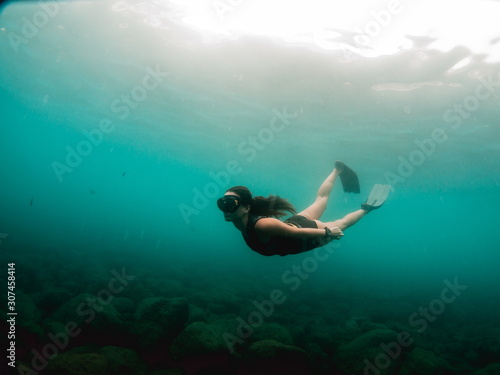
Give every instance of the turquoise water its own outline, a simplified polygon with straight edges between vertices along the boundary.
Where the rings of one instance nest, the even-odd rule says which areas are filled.
[[[61,3],[15,3],[3,7],[0,14],[1,85],[0,194],[0,254],[7,279],[7,264],[14,261],[18,317],[16,328],[16,373],[28,373],[26,367],[53,374],[68,374],[68,364],[90,363],[96,366],[80,374],[160,374],[159,369],[179,369],[176,373],[251,374],[277,373],[291,357],[298,362],[288,373],[470,374],[488,367],[488,374],[499,374],[500,360],[498,246],[496,239],[500,176],[499,91],[498,35],[491,35],[483,52],[472,49],[468,39],[444,49],[431,42],[441,35],[406,35],[410,44],[395,53],[378,53],[376,41],[396,32],[392,25],[380,29],[371,45],[318,43],[254,35],[222,36],[182,24],[182,6],[174,2],[164,9],[157,3]],[[263,257],[247,248],[239,232],[224,220],[214,201],[231,185],[247,185],[255,195],[280,194],[301,210],[308,206],[338,158],[359,173],[361,195],[344,194],[339,183],[334,187],[324,221],[336,219],[358,208],[376,182],[394,186],[386,204],[346,231],[344,239],[321,251],[285,257]],[[243,342],[231,347],[224,332],[238,337],[238,324],[256,310],[255,301],[272,300],[272,290],[282,291],[272,310]],[[170,321],[175,297],[188,308],[168,330],[163,320],[140,315],[153,297],[165,297]],[[52,342],[49,333],[65,332],[62,326],[74,320],[82,330],[36,369],[32,359]],[[381,342],[392,343],[401,332],[410,332],[412,342],[385,367]],[[86,294],[100,297],[105,310],[95,307],[95,318],[86,323],[75,308]],[[105,303],[100,293],[124,267],[131,279]],[[141,341],[150,332],[160,332],[161,339],[148,346]],[[281,348],[272,360],[262,355],[267,345]],[[132,350],[126,357],[139,356],[133,364],[119,358],[120,350]],[[200,328],[198,348],[188,332]],[[412,10],[410,2],[403,4],[402,15]],[[432,309],[429,319],[423,315],[421,307]],[[377,362],[379,367],[370,370],[366,361]],[[244,4],[230,13],[247,12]],[[471,8],[479,13],[486,2]],[[152,326],[136,328],[144,320]]]

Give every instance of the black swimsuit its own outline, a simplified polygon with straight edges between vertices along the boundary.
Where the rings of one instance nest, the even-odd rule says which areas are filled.
[[[271,239],[266,243],[260,241],[257,235],[255,228],[256,222],[266,216],[261,216],[249,215],[247,227],[247,235],[243,236],[245,241],[250,248],[260,254],[265,256],[278,255],[283,256],[291,254],[297,254],[314,249],[323,245],[320,237],[316,238],[294,238],[278,236],[271,237]],[[317,228],[316,223],[301,215],[295,215],[285,220],[284,222],[289,225],[295,226],[299,228]]]

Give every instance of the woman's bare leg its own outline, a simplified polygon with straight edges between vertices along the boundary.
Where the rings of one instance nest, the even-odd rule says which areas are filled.
[[[318,190],[315,202],[307,208],[298,214],[305,216],[311,220],[318,220],[326,209],[328,200],[336,179],[338,178],[339,172],[335,167],[331,174],[327,177]]]
[[[339,227],[342,231],[355,224],[368,213],[365,210],[361,209],[358,210],[348,214],[342,218],[331,222],[322,222],[318,220],[315,220],[316,224],[317,224],[318,228],[322,229],[326,227]]]

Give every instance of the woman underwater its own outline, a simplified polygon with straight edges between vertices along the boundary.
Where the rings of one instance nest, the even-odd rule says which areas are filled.
[[[247,245],[253,250],[264,256],[297,254],[323,246],[333,240],[342,238],[344,230],[356,223],[369,212],[381,206],[384,202],[390,189],[390,185],[375,185],[366,203],[362,204],[360,209],[351,213],[340,219],[329,222],[323,222],[319,220],[326,208],[329,197],[337,177],[340,177],[345,191],[359,193],[359,183],[356,174],[342,162],[336,161],[334,169],[322,184],[317,193],[316,200],[307,208],[297,214],[294,206],[285,199],[271,195],[267,198],[261,196],[253,197],[249,189],[243,186],[236,186],[227,190],[224,196],[217,201],[218,206],[224,214],[224,219],[228,222],[232,222],[237,229],[241,232]],[[284,221],[277,219],[286,215],[286,211],[294,215]]]

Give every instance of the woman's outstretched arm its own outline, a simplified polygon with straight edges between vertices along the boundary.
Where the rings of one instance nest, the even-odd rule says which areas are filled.
[[[267,242],[272,236],[279,236],[297,238],[310,238],[325,237],[325,229],[309,228],[299,228],[288,225],[277,219],[271,218],[263,218],[256,223],[255,228],[259,237],[262,241]],[[340,238],[345,234],[337,227],[331,227],[330,229],[333,238]]]

